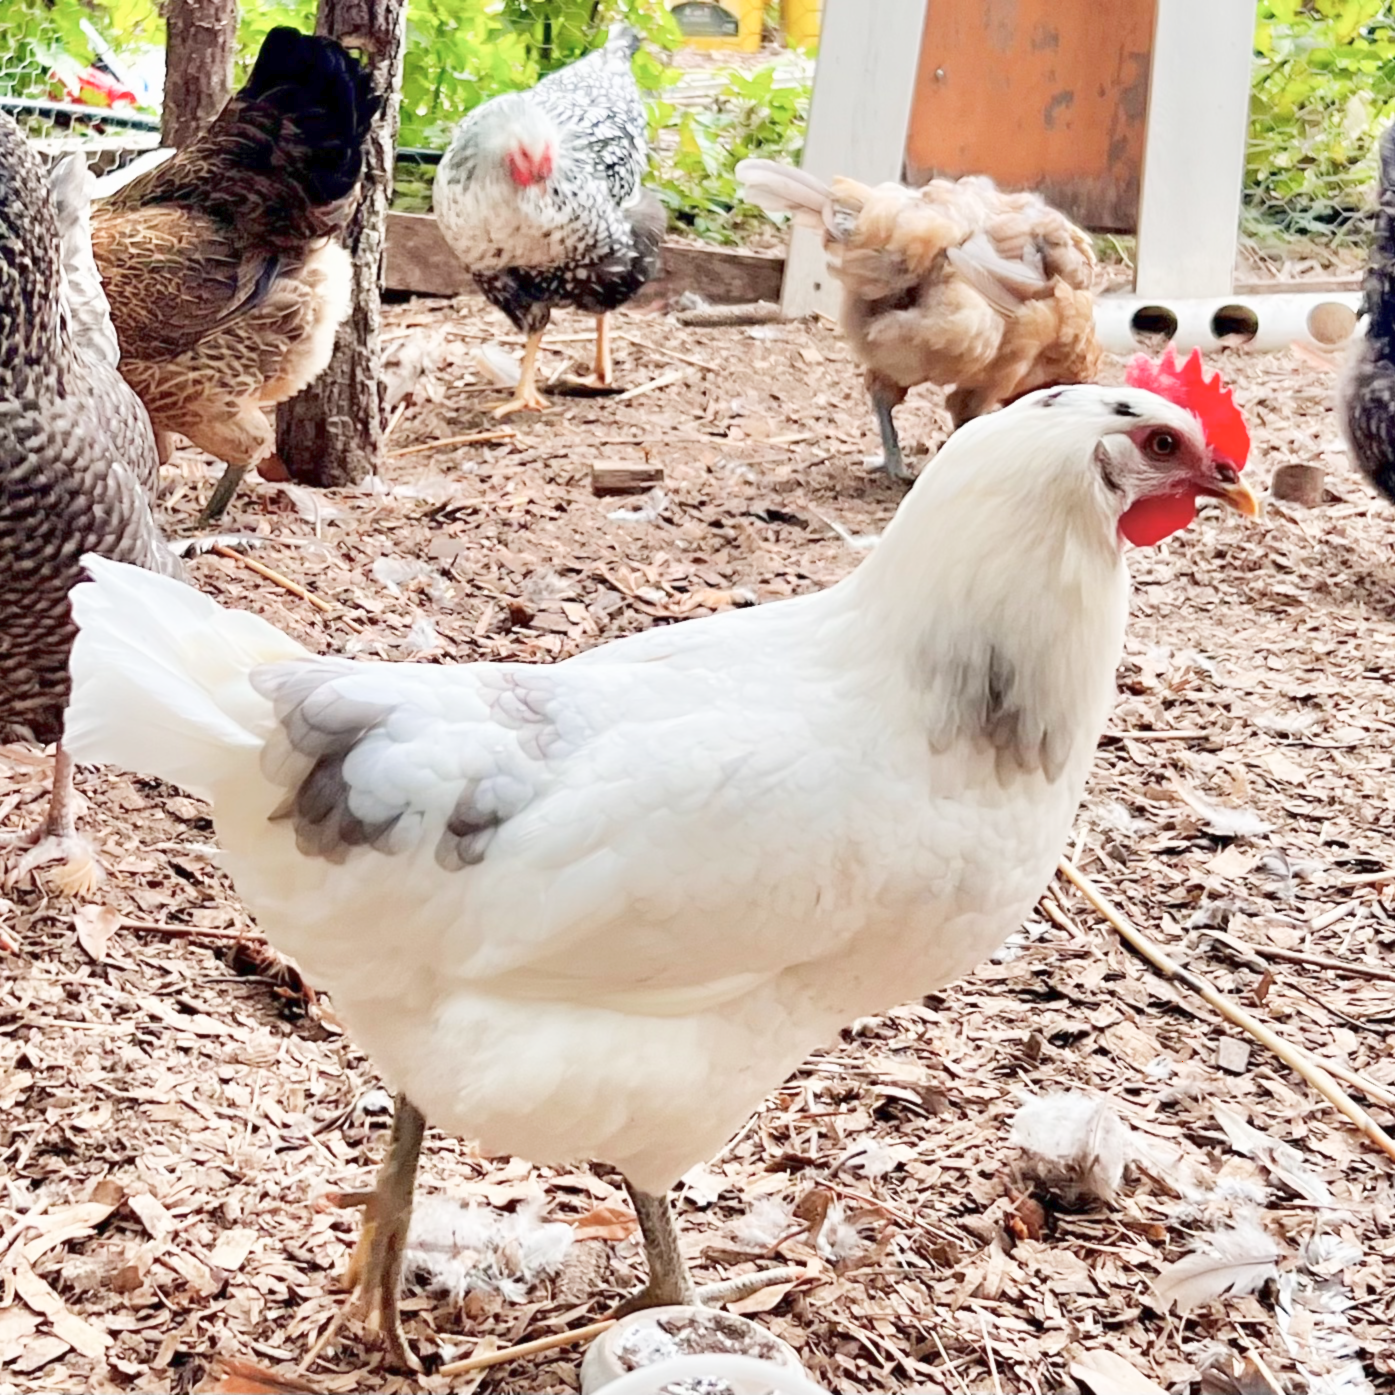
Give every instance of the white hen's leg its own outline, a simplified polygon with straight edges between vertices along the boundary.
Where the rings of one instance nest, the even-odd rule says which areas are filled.
[[[35,828],[22,833],[5,835],[0,844],[29,848],[5,881],[12,886],[43,865],[61,861],[62,865],[48,878],[56,891],[63,895],[80,898],[90,895],[104,879],[105,872],[91,844],[77,832],[75,816],[77,797],[74,787],[74,762],[61,743],[56,747],[52,788],[47,812],[42,822]]]
[[[696,1288],[682,1255],[678,1232],[667,1196],[656,1196],[641,1191],[627,1181],[626,1185],[636,1212],[645,1246],[649,1277],[644,1287],[620,1304],[612,1315],[618,1317],[647,1308],[674,1305],[707,1305],[738,1300],[773,1284],[791,1282],[805,1271],[791,1267],[763,1271]]]
[[[426,1119],[404,1095],[398,1093],[389,1148],[372,1192],[341,1196],[339,1204],[363,1206],[363,1227],[344,1279],[352,1291],[350,1303],[361,1302],[366,1311],[366,1327],[382,1341],[390,1365],[415,1371],[422,1369],[407,1344],[398,1306],[400,1284],[412,1209],[414,1187]]]

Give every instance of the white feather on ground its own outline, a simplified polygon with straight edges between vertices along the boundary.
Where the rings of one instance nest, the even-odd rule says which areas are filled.
[[[1164,1304],[1183,1312],[1225,1296],[1253,1293],[1278,1272],[1276,1266],[1280,1253],[1276,1241],[1253,1219],[1241,1219],[1232,1229],[1214,1232],[1204,1240],[1205,1248],[1165,1268],[1154,1282],[1154,1289]]]
[[[1028,1099],[1014,1117],[1010,1142],[1022,1151],[1024,1168],[1043,1188],[1071,1204],[1090,1197],[1109,1204],[1115,1199],[1132,1151],[1129,1130],[1106,1100],[1066,1090]]]
[[[466,1206],[441,1196],[419,1196],[415,1202],[404,1261],[404,1275],[429,1294],[449,1297],[457,1303],[473,1292],[497,1293],[508,1302],[520,1302],[539,1278],[556,1274],[573,1242],[574,1229],[564,1222],[546,1222],[541,1219],[541,1200],[509,1213],[475,1205]]]

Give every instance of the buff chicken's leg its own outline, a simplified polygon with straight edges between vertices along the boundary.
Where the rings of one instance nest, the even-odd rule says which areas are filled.
[[[873,468],[884,469],[892,479],[907,482],[913,481],[915,477],[906,468],[893,418],[893,403],[875,391],[870,395],[882,441],[883,453],[879,461],[875,462]]]
[[[542,329],[528,334],[520,368],[520,379],[513,398],[493,408],[493,416],[501,418],[521,410],[545,411],[548,404],[536,388],[537,359],[543,336]]]
[[[27,851],[5,881],[12,886],[43,864],[61,861],[62,865],[50,876],[54,888],[64,895],[76,898],[88,897],[105,878],[103,867],[90,843],[77,833],[75,815],[74,762],[60,743],[55,753],[52,789],[46,815],[36,828],[22,832],[0,835],[0,846],[27,847]]]
[[[412,1211],[414,1186],[425,1125],[424,1117],[401,1092],[397,1096],[389,1148],[372,1191],[341,1196],[340,1205],[363,1207],[362,1230],[344,1278],[351,1291],[349,1304],[362,1303],[369,1332],[380,1338],[391,1366],[417,1371],[421,1366],[407,1345],[398,1304],[402,1270]]]
[[[700,1287],[695,1286],[682,1254],[677,1228],[667,1196],[657,1196],[640,1191],[626,1180],[626,1185],[638,1219],[646,1252],[648,1279],[644,1287],[622,1302],[610,1316],[618,1317],[647,1308],[676,1305],[711,1305],[738,1300],[773,1284],[788,1283],[803,1274],[803,1269],[789,1267],[767,1270]]]

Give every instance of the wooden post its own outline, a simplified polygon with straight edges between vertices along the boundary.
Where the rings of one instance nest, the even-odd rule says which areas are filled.
[[[231,94],[237,23],[237,0],[167,0],[163,8],[167,27],[166,63],[161,124],[161,145],[176,148],[185,146],[201,135],[225,106]]]
[[[802,166],[821,179],[842,175],[870,183],[901,179],[927,0],[825,0],[817,66]],[[836,317],[840,301],[840,289],[827,270],[819,231],[797,227],[792,231],[782,293],[782,311],[793,318],[821,310]]]
[[[327,487],[357,483],[378,467],[386,421],[381,365],[380,310],[388,206],[391,198],[405,36],[406,0],[319,0],[317,32],[337,38],[359,53],[384,100],[366,141],[361,199],[344,237],[354,263],[353,307],[337,335],[334,354],[329,366],[308,388],[279,407],[277,414],[277,452],[293,479],[301,483]]]
[[[1246,150],[1255,21],[1254,5],[1239,0],[1159,0],[1153,54],[1138,232],[1136,291],[1139,296],[1197,298],[1230,295],[1233,283]]]

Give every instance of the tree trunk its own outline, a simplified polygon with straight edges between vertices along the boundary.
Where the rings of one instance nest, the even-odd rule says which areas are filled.
[[[319,0],[317,32],[335,37],[360,54],[384,100],[367,140],[360,202],[344,239],[355,264],[351,314],[339,328],[332,362],[307,389],[279,407],[277,415],[277,451],[291,477],[299,483],[325,487],[355,484],[377,469],[386,422],[381,369],[380,312],[387,211],[391,196],[405,35],[406,0]]]
[[[231,96],[237,24],[237,0],[168,0],[164,7],[167,29],[166,67],[161,125],[161,144],[177,148],[186,146],[203,133]]]

